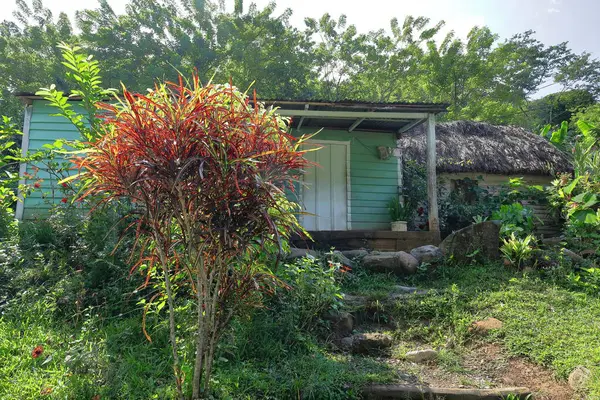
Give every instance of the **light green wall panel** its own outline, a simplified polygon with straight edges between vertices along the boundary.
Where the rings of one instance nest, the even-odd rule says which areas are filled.
[[[390,199],[398,194],[398,185],[397,160],[394,156],[386,160],[380,160],[377,146],[396,148],[395,134],[390,133],[366,132],[358,131],[349,132],[341,130],[323,130],[315,136],[314,140],[350,141],[350,172],[351,192],[350,197],[351,213],[350,217],[352,230],[390,230],[390,220],[387,206]],[[294,131],[294,135],[314,133],[315,130],[302,129],[299,133]]]
[[[29,151],[33,151],[42,149],[44,144],[50,144],[54,142],[58,139],[65,139],[72,140],[80,138],[79,132],[71,123],[62,117],[51,115],[56,113],[57,109],[49,106],[48,103],[42,100],[34,100],[32,107],[33,107],[29,132]],[[46,171],[41,170],[36,174],[37,179],[42,179],[41,188],[33,191],[30,195],[25,198],[23,217],[25,219],[29,219],[46,216],[50,207],[54,204],[59,204],[64,195],[55,178],[49,175]],[[27,172],[34,174],[34,165],[28,163]],[[83,110],[79,107],[75,107],[78,112]],[[58,158],[56,161],[61,162]]]

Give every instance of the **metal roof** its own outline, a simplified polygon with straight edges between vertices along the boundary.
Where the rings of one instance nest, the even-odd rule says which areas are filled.
[[[268,106],[278,107],[280,115],[291,117],[291,127],[296,129],[303,128],[309,129],[322,128],[351,131],[367,131],[400,133],[419,125],[427,119],[428,115],[441,113],[447,110],[448,104],[440,103],[410,102],[366,102],[347,99],[334,101],[328,100],[319,100],[259,99]],[[44,99],[32,93],[16,93],[15,95],[29,104],[34,100]],[[74,98],[75,101],[80,99]]]

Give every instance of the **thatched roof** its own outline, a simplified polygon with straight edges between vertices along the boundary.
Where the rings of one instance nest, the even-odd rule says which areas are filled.
[[[552,175],[558,172],[572,172],[572,166],[567,156],[541,136],[532,133],[522,128],[511,126],[499,126],[473,121],[457,121],[436,124],[437,172],[473,172],[508,175],[521,174]],[[422,163],[426,163],[426,146],[425,125],[403,133],[398,143],[404,158]]]

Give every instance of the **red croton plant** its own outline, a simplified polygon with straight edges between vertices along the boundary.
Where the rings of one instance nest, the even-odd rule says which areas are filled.
[[[297,139],[287,133],[287,121],[257,101],[253,101],[230,85],[202,85],[194,74],[190,83],[180,77],[179,83],[158,84],[148,95],[134,94],[125,90],[117,105],[103,104],[104,114],[100,137],[88,145],[90,149],[84,158],[77,159],[76,164],[82,171],[86,188],[85,195],[100,196],[102,203],[128,198],[136,205],[134,228],[142,252],[151,255],[138,263],[160,268],[166,291],[178,397],[183,398],[182,375],[176,347],[176,328],[173,298],[173,274],[184,272],[187,278],[179,290],[192,294],[197,302],[196,354],[192,387],[194,400],[207,394],[215,346],[223,330],[237,310],[254,299],[255,292],[268,290],[276,280],[257,265],[253,252],[260,251],[269,240],[279,245],[281,238],[300,228],[293,214],[297,207],[285,199],[284,189],[293,187],[296,177],[307,165],[300,146],[306,138]]]

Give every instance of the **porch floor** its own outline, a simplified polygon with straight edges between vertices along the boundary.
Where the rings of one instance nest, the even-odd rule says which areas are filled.
[[[438,245],[440,242],[439,232],[421,231],[410,231],[406,232],[388,231],[358,230],[353,230],[349,231],[309,231],[314,241],[305,238],[295,237],[292,238],[292,243],[295,247],[304,248],[313,248],[319,250],[329,250],[332,246],[337,250],[348,250],[364,248],[369,250],[388,251],[409,251],[416,247],[427,245]]]

